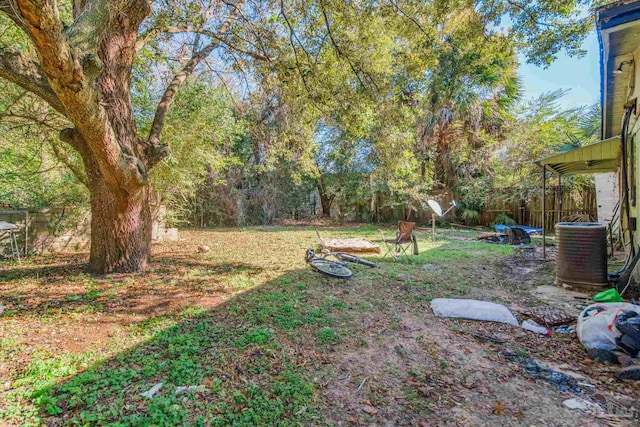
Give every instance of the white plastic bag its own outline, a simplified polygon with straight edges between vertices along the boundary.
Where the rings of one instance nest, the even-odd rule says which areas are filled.
[[[621,335],[615,325],[618,315],[626,311],[635,311],[640,313],[640,306],[634,305],[627,303],[597,303],[589,306],[582,311],[579,317],[576,330],[579,340],[586,349],[598,349],[612,351],[617,347],[615,339]]]
[[[519,326],[518,320],[513,315],[506,307],[502,305],[484,301],[465,299],[456,299],[439,298],[431,300],[431,307],[435,315],[439,317],[449,317],[485,321],[491,321],[509,324]]]

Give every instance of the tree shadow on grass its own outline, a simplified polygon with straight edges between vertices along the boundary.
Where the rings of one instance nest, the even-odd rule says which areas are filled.
[[[86,312],[110,314],[121,313],[148,315],[174,310],[187,304],[209,299],[208,305],[215,305],[235,291],[233,278],[241,275],[249,277],[263,271],[263,267],[241,263],[231,263],[193,259],[185,256],[164,254],[153,259],[147,274],[124,274],[96,277],[83,273],[87,263],[73,262],[78,255],[69,255],[67,259],[59,255],[52,258],[53,263],[21,266],[13,265],[0,268],[0,299],[8,314],[15,316],[39,316],[64,312],[79,313]]]
[[[292,272],[241,294],[208,311],[194,313],[186,319],[159,331],[145,342],[94,365],[56,385],[42,387],[27,396],[36,406],[47,425],[203,425],[260,425],[305,424],[313,418],[314,385],[306,377],[303,361],[307,350],[315,344],[308,339],[318,327],[330,321],[330,316],[316,295],[308,292],[304,281],[312,272],[306,270]],[[163,387],[152,399],[139,395],[161,381]],[[205,389],[176,394],[176,386],[201,386]],[[315,276],[314,280],[326,281],[328,286],[339,286],[333,281]]]
[[[343,352],[358,339],[346,330],[342,331],[341,310],[349,310],[349,305],[335,299],[336,295],[359,286],[366,295],[377,289],[409,295],[436,297],[450,291],[445,279],[441,286],[421,287],[425,278],[435,279],[443,274],[423,267],[427,262],[444,263],[443,256],[451,260],[473,256],[457,243],[445,241],[439,247],[426,250],[406,264],[386,260],[380,269],[355,268],[354,280],[347,282],[324,277],[307,270],[294,270],[264,284],[237,295],[211,309],[191,312],[179,319],[171,319],[172,326],[161,323],[159,328],[148,328],[150,338],[128,349],[118,348],[118,353],[77,373],[83,367],[80,362],[73,364],[64,380],[53,385],[55,379],[24,389],[21,398],[35,405],[33,417],[41,417],[50,425],[306,425],[321,422],[319,392],[322,385],[312,378],[338,344]],[[163,384],[159,392],[151,399],[139,395],[159,383]],[[175,393],[178,386],[203,386],[204,390],[197,389],[181,394]],[[26,403],[15,401],[14,412],[20,412]],[[58,362],[54,360],[41,362],[48,366]],[[413,280],[412,274],[420,274],[421,280]]]
[[[0,264],[0,283],[23,279],[47,279],[50,283],[67,279],[71,276],[85,274],[89,262],[85,261],[77,262],[78,254],[71,254],[66,257],[62,255],[58,255],[47,263],[29,264],[21,265],[10,263]],[[221,263],[216,261],[196,260],[187,256],[164,254],[153,258],[150,267],[152,271],[178,267],[189,268],[198,268],[208,270],[213,274],[218,273],[226,273],[239,268],[252,270],[254,272],[261,271],[260,267],[239,263]],[[112,279],[140,276],[140,274],[118,274],[107,276]],[[98,275],[93,278],[100,279]]]
[[[53,282],[63,280],[72,275],[82,274],[87,266],[87,262],[68,262],[70,263],[39,265],[6,265],[0,269],[0,283],[4,283],[22,279],[47,279]]]

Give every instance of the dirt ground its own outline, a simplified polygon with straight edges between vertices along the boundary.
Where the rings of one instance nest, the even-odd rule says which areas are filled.
[[[587,426],[640,424],[639,383],[620,381],[614,376],[619,367],[590,360],[574,334],[539,335],[505,324],[436,318],[429,302],[438,297],[472,298],[504,304],[522,321],[526,310],[548,304],[576,317],[583,304],[553,294],[553,260],[542,261],[539,247],[520,249],[471,241],[473,235],[440,230],[436,243],[420,234],[420,255],[399,261],[372,257],[379,268],[354,267],[354,278],[344,281],[321,276],[304,267],[303,250],[316,244],[314,229],[301,227],[264,227],[247,229],[181,231],[181,241],[157,244],[148,274],[93,278],[82,273],[87,253],[34,257],[21,266],[0,263],[0,340],[0,425],[318,425]],[[208,386],[209,391],[180,400],[166,390],[148,401],[138,395],[155,383],[186,385],[189,380]],[[528,359],[573,377],[581,390],[568,391],[528,373],[524,365]],[[377,238],[377,230],[371,227],[322,229],[323,236]],[[565,408],[563,401],[577,396],[600,406],[589,413]],[[198,253],[198,245],[208,245],[210,252]]]

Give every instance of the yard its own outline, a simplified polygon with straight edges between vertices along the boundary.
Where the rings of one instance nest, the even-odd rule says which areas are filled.
[[[426,230],[419,234],[420,255],[412,257],[409,263],[377,259],[380,268],[355,267],[353,279],[344,281],[321,276],[304,266],[304,249],[316,245],[315,229],[299,227],[265,227],[261,228],[181,231],[181,241],[155,245],[152,266],[146,275],[113,275],[101,280],[82,273],[87,254],[33,257],[21,265],[0,264],[0,346],[0,425],[419,425],[610,425],[634,422],[615,410],[637,404],[638,383],[617,381],[614,368],[589,360],[574,334],[537,335],[509,325],[436,318],[428,305],[434,297],[474,298],[506,304],[516,315],[531,307],[547,304],[534,289],[553,282],[553,262],[541,262],[539,251],[476,242],[463,238],[474,234],[440,230],[436,243],[431,241]],[[563,407],[562,402],[576,394],[559,390],[555,384],[533,378],[516,360],[528,358],[575,376],[587,385],[580,394],[608,409],[607,414],[596,417]],[[323,228],[323,236],[360,236],[374,240],[380,237],[375,227]],[[139,395],[159,382],[163,385],[151,399]],[[177,394],[177,386],[200,386]],[[210,253],[198,253],[199,245],[210,246]],[[502,338],[502,345],[481,336]]]

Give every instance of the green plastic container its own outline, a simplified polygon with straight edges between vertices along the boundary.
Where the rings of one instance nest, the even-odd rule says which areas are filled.
[[[609,302],[623,302],[623,299],[615,288],[612,288],[598,293],[593,297],[593,301],[606,303]]]

